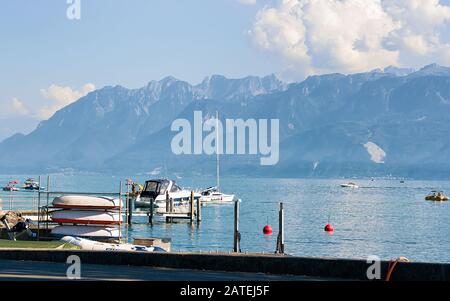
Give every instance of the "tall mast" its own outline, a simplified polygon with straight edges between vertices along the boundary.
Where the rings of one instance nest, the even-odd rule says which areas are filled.
[[[219,118],[218,111],[216,111],[216,174],[217,180],[216,187],[217,185],[217,190],[220,191],[220,170],[219,151]]]

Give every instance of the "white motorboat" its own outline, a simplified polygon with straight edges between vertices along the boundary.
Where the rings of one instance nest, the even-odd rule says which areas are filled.
[[[181,213],[186,213],[189,209],[191,194],[190,190],[183,189],[176,184],[175,181],[167,179],[156,179],[147,181],[146,182],[143,190],[138,198],[136,198],[135,207],[140,208],[149,208],[151,204],[151,200],[153,200],[153,205],[156,212],[166,212],[167,199],[166,192],[168,192],[168,197],[173,200],[173,206],[174,212]],[[198,193],[194,193],[194,202],[202,196]]]
[[[218,191],[217,187],[209,187],[201,192],[202,203],[207,204],[213,204],[230,203],[234,201],[235,197],[235,195],[225,194]]]
[[[74,210],[61,210],[55,211],[51,213],[51,217],[52,221],[62,224],[68,224],[91,225],[117,225],[122,223],[122,219],[119,213],[115,212],[88,210]]]
[[[39,182],[32,178],[28,178],[24,183],[23,189],[24,188],[26,190],[39,190],[41,189],[40,184]]]
[[[166,252],[165,250],[159,247],[150,247],[137,245],[127,244],[120,244],[104,243],[90,240],[77,237],[67,236],[61,237],[61,241],[80,247],[82,250],[101,251],[127,251],[150,252]]]
[[[347,183],[341,184],[341,187],[346,188],[358,188],[360,187],[356,184],[352,182]]]
[[[78,209],[119,209],[121,206],[121,200],[119,199],[108,197],[89,196],[75,195],[68,195],[66,196],[56,197],[52,203],[54,207],[58,208],[71,209],[71,208]]]
[[[80,226],[76,225],[72,226],[66,225],[60,225],[62,226],[57,226],[51,230],[51,234],[55,236],[71,236],[93,238],[117,238],[120,236],[119,229],[116,227],[88,226]]]

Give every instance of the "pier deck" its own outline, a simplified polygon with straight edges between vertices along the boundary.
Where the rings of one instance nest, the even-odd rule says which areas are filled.
[[[270,275],[259,273],[225,272],[203,271],[161,268],[145,267],[104,265],[88,264],[82,264],[81,280],[131,281],[135,280],[156,281],[311,281],[326,280],[315,277],[297,276],[283,275]],[[67,265],[63,263],[25,261],[0,260],[0,280],[58,280],[68,280],[66,276]]]

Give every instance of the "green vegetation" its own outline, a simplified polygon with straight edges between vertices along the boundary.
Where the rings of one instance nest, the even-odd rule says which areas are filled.
[[[28,248],[45,249],[79,249],[78,247],[68,243],[64,243],[60,241],[18,241],[4,240],[0,240],[0,249],[9,248],[19,248],[24,249]]]

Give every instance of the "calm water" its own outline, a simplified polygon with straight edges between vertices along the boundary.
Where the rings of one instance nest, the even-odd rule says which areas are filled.
[[[240,221],[242,239],[241,243],[242,251],[271,252],[275,251],[278,220],[278,204],[281,200],[285,203],[286,253],[302,256],[315,256],[357,258],[365,258],[369,255],[376,255],[384,259],[388,259],[405,256],[414,261],[450,262],[450,202],[436,203],[424,201],[424,196],[434,189],[450,192],[450,182],[428,181],[407,181],[403,184],[396,180],[358,180],[361,189],[343,189],[338,186],[346,180],[262,179],[240,178],[225,178],[221,181],[223,192],[234,193],[242,199]],[[232,249],[233,225],[233,205],[203,207],[202,215],[203,221],[199,227],[189,225],[186,221],[175,224],[156,223],[153,227],[137,222],[146,222],[147,217],[134,217],[134,224],[130,227],[124,227],[124,232],[130,237],[172,237],[173,249],[179,251],[199,250],[206,251],[228,251]],[[51,190],[117,192],[119,188],[119,180],[127,178],[93,175],[52,175],[51,180]],[[206,178],[187,178],[176,181],[184,187],[206,187],[214,184],[215,180]],[[330,235],[324,232],[323,228],[329,217],[335,229],[334,234]],[[274,235],[265,237],[261,231],[266,223],[272,224]],[[26,176],[0,176],[0,183],[3,184],[12,179],[25,180]],[[8,194],[1,193],[4,209],[9,209]],[[144,182],[148,177],[132,177],[135,181]]]

